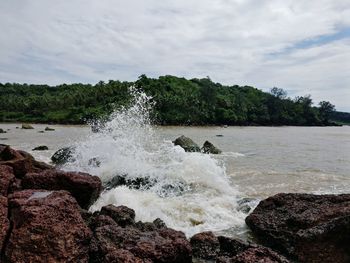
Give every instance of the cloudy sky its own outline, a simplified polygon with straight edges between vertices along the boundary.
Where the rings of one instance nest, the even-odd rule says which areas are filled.
[[[268,90],[275,86],[285,89],[292,96],[311,94],[314,101],[328,100],[335,104],[338,110],[350,111],[350,0],[164,0],[4,0],[0,0],[0,82],[39,83],[55,84],[76,82],[91,83],[108,79],[135,80],[141,73],[153,77],[169,74],[190,78],[210,76],[211,80],[227,84],[251,85],[264,90]]]

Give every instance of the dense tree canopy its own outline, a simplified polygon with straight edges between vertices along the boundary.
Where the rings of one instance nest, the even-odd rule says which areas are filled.
[[[64,84],[56,86],[19,84],[13,83],[0,84],[0,121],[16,121],[66,123],[83,123],[88,120],[106,116],[114,109],[128,104],[130,100],[129,87],[133,85],[138,89],[144,90],[147,94],[152,96],[155,103],[153,114],[154,119],[161,124],[201,125],[208,124],[253,125],[329,125],[334,107],[330,102],[321,102],[319,107],[314,107],[310,96],[298,97],[294,99],[288,98],[286,92],[279,88],[273,88],[269,94],[250,86],[225,86],[211,81],[209,77],[201,79],[193,79],[189,80],[172,76],[163,76],[156,79],[141,75],[136,82],[123,82],[111,80],[105,83],[101,81],[94,85],[86,84]]]

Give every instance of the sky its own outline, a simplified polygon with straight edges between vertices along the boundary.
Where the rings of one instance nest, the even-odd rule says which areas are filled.
[[[311,94],[315,104],[325,99],[336,105],[337,110],[350,112],[350,0],[163,0],[61,0],[57,1],[41,0],[0,0],[0,82],[47,84],[53,85],[72,82],[95,83],[101,80],[136,80],[142,73],[152,78],[164,75],[173,75],[189,78],[200,78],[209,76],[213,81],[231,85],[250,85],[268,92],[273,87],[284,88],[290,97]]]

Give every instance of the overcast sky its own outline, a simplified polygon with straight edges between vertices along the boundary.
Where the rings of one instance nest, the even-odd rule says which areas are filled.
[[[141,73],[151,77],[162,75],[175,75],[189,78],[210,76],[213,81],[229,84],[251,85],[266,91],[275,86],[286,89],[291,97],[310,94],[315,101],[328,100],[336,105],[337,110],[350,111],[350,0],[344,0],[172,0],[9,0],[0,0],[0,82],[39,83],[55,84],[76,82],[91,83],[108,79],[135,80]]]

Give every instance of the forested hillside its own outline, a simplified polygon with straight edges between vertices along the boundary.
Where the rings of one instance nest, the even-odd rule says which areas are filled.
[[[172,76],[163,76],[155,79],[142,75],[136,82],[122,82],[118,81],[100,82],[94,85],[86,84],[66,84],[55,86],[18,84],[14,83],[0,84],[0,121],[5,122],[13,121],[28,122],[61,123],[83,123],[89,120],[106,116],[114,109],[127,104],[130,100],[129,88],[132,84],[138,89],[144,90],[147,94],[152,96],[155,102],[153,116],[158,124],[186,125],[224,124],[235,125],[331,125],[330,117],[334,110],[334,106],[328,102],[322,102],[315,108],[310,96],[288,98],[284,90],[274,87],[269,94],[251,86],[226,86],[212,82],[209,78],[189,80]]]

